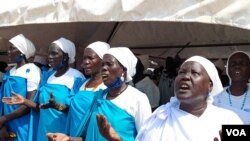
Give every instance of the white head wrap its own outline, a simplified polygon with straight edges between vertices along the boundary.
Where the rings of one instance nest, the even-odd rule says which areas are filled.
[[[104,54],[109,54],[115,57],[123,66],[124,67],[127,69],[127,73],[126,82],[127,82],[131,81],[133,76],[135,75],[136,71],[136,69],[135,69],[137,61],[138,61],[136,57],[129,48],[125,47],[114,47],[116,48],[111,48]]]
[[[250,60],[250,54],[248,52],[240,51],[236,51],[234,52],[230,55],[229,55],[226,66],[226,73],[230,81],[230,85],[231,83],[231,79],[228,72],[228,67],[230,58],[235,54],[240,53],[247,55]]]
[[[110,49],[110,45],[107,43],[99,41],[95,41],[97,42],[94,42],[88,45],[86,48],[89,48],[93,50],[101,59],[103,59],[103,55],[107,52],[108,49]]]
[[[212,91],[210,92],[211,96],[217,95],[219,93],[223,90],[223,87],[220,79],[216,68],[214,64],[212,62],[205,58],[200,56],[194,56],[190,58],[185,61],[186,62],[192,61],[197,62],[200,64],[201,64],[208,74],[211,81],[212,81],[213,85]]]
[[[68,54],[69,58],[69,63],[74,63],[75,61],[75,53],[76,55],[75,50],[75,46],[73,42],[65,38],[61,37],[61,38],[53,42],[54,43],[60,47],[63,52]]]
[[[35,55],[36,48],[35,47],[33,43],[22,34],[20,34],[10,39],[9,42],[13,44],[21,53],[25,55],[26,59],[27,59]]]

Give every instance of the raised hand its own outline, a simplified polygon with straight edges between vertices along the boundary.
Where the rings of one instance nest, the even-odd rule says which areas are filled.
[[[3,97],[2,100],[3,103],[11,105],[18,104],[24,104],[25,100],[25,98],[19,94],[14,92],[11,92],[13,96],[11,97]]]
[[[105,116],[104,115],[100,115],[96,114],[96,117],[98,125],[99,130],[103,137],[105,137],[107,140],[112,141],[122,141],[122,140],[116,131],[115,131],[107,120]]]
[[[220,139],[216,138],[218,137],[216,137],[215,136],[214,141],[221,141],[222,139],[222,130],[219,131]]]
[[[49,102],[46,104],[41,104],[39,107],[43,109],[52,108],[54,108],[56,105],[56,101],[55,103],[54,97],[51,91],[49,95],[50,95],[50,97]]]

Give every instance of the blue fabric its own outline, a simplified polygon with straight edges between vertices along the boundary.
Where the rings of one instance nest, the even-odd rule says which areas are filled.
[[[81,86],[84,82],[85,81],[87,80],[85,79],[79,78],[75,78],[73,87],[70,93],[69,97],[66,101],[65,105],[69,107],[71,103],[72,98],[74,98],[76,94],[79,90]]]
[[[33,109],[31,109],[30,123],[30,127],[32,130],[32,132],[29,132],[29,140],[33,141],[37,141],[38,126],[40,114],[40,112],[38,112]],[[39,90],[42,86],[46,84],[46,82],[50,75],[54,73],[54,70],[50,70],[45,68],[43,68],[41,72],[42,75],[40,84],[39,83],[39,88],[33,100],[34,102],[39,104],[39,92],[40,92]]]
[[[106,140],[99,132],[99,131],[96,118],[96,114],[101,114],[105,115],[108,121],[111,125],[117,132],[122,139],[126,141],[134,141],[137,134],[134,117],[133,117],[125,111],[121,109],[111,102],[102,98],[103,96],[106,92],[105,90],[103,91],[101,90],[95,93],[95,100],[93,100],[93,105],[91,105],[90,110],[86,114],[83,123],[87,121],[86,126],[86,133],[81,133],[83,136],[83,138],[86,134],[85,141],[106,141]],[[85,130],[80,130],[84,132],[85,132]]]
[[[40,113],[38,126],[37,141],[47,141],[46,133],[49,132],[59,132],[64,133],[67,116],[65,113],[59,111],[52,108],[47,108],[49,109],[40,109]],[[52,92],[53,95],[55,100],[56,101],[61,104],[65,104],[67,100],[69,97],[70,89],[63,85],[50,84],[46,84],[40,88],[39,97],[39,103],[42,104],[46,104],[50,98],[49,92],[50,93]]]
[[[10,77],[9,72],[6,72],[3,78],[3,84],[2,82],[0,97],[10,97],[12,96],[11,91],[18,93],[24,97],[27,97],[27,80],[24,78],[16,76],[11,76]],[[33,135],[32,128],[29,123],[30,119],[30,113],[23,116],[7,122],[6,124],[8,128],[9,131],[12,131],[16,133],[17,136],[18,137],[13,140],[15,141],[35,141],[30,138],[28,140],[28,134],[29,134]],[[14,111],[20,107],[20,105],[14,105],[0,104],[1,111],[1,115],[6,115],[13,112]]]
[[[53,73],[49,72],[51,73],[46,74],[43,79],[42,85],[39,90],[39,94],[38,94],[36,99],[37,99],[39,104],[46,104],[50,98],[50,93],[52,93],[56,102],[65,105],[69,105],[71,99],[79,89],[81,82],[82,84],[82,79],[80,78],[75,78],[74,85],[71,91],[68,87],[64,86],[66,85],[54,84],[47,84],[44,82],[48,80],[46,79]],[[38,125],[37,140],[38,141],[47,141],[46,133],[51,132],[57,132],[66,133],[65,130],[67,118],[67,114],[64,113],[59,111],[52,108],[47,108],[49,109],[40,109],[40,113]]]
[[[77,137],[76,132],[77,131],[79,130],[79,124],[83,119],[85,115],[87,110],[89,109],[92,102],[94,98],[94,92],[90,91],[79,91],[72,99],[70,105],[66,127],[66,133],[71,136],[73,137]]]

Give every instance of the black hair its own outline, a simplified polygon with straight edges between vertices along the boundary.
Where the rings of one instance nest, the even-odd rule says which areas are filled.
[[[144,78],[144,68],[145,70],[144,66],[139,58],[137,56],[137,61],[138,59],[136,66],[136,73],[133,78],[133,83],[135,84]]]
[[[0,61],[0,71],[3,73],[7,72],[5,70],[7,67],[8,66],[6,62],[2,61]]]

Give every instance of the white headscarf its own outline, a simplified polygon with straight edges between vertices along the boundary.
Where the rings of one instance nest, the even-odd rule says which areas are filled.
[[[124,67],[127,69],[127,73],[126,82],[127,82],[131,81],[133,76],[135,75],[136,71],[136,69],[135,69],[137,61],[138,61],[136,57],[129,48],[125,47],[114,47],[116,48],[111,48],[104,54],[109,54],[115,57],[123,66]]]
[[[63,52],[68,54],[69,58],[69,63],[74,63],[75,61],[75,53],[76,55],[75,50],[75,46],[73,42],[65,38],[62,37],[57,40],[52,43],[54,43],[60,47]]]
[[[200,56],[194,56],[190,58],[185,61],[186,62],[192,61],[197,62],[200,64],[201,64],[208,74],[211,81],[212,81],[213,85],[212,91],[210,92],[211,96],[213,96],[219,94],[223,89],[223,87],[220,79],[216,68],[214,64],[212,62],[205,58]]]
[[[26,59],[27,59],[35,55],[36,48],[35,47],[33,43],[22,34],[20,34],[10,39],[9,42],[13,44],[21,53],[25,55]]]
[[[110,49],[110,45],[108,43],[99,41],[95,41],[97,42],[94,42],[88,45],[86,48],[90,48],[91,49],[102,59],[103,59],[103,55],[107,52],[108,49]]]
[[[226,73],[230,81],[230,85],[231,83],[231,79],[228,72],[228,67],[230,58],[235,54],[240,53],[247,55],[250,60],[250,56],[248,52],[240,51],[236,51],[234,52],[230,55],[229,55],[226,66]]]

